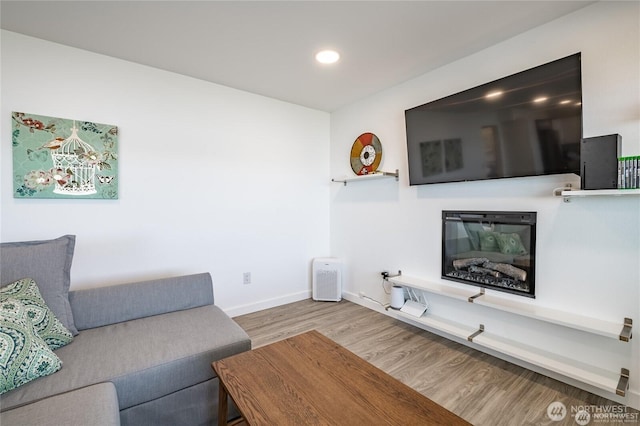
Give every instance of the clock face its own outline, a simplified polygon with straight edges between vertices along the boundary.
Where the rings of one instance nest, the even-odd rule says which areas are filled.
[[[360,159],[361,163],[365,166],[371,166],[373,163],[376,157],[376,152],[374,147],[370,145],[365,145],[367,146],[364,146],[360,154]]]
[[[355,140],[352,146],[350,159],[352,170],[358,175],[364,175],[376,172],[381,162],[382,156],[382,147],[379,138],[375,135],[371,133],[364,133]]]

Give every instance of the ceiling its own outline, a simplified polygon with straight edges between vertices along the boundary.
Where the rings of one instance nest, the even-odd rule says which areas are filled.
[[[5,1],[0,2],[1,27],[7,30],[142,64],[324,111],[332,111],[483,49],[593,3],[593,1],[228,1]],[[327,48],[336,49],[341,55],[341,60],[332,66],[315,63],[314,53]]]

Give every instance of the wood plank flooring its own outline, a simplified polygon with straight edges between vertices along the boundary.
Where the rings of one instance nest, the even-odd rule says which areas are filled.
[[[255,348],[314,329],[345,347],[357,355],[473,424],[478,426],[521,425],[576,425],[571,415],[571,406],[614,406],[616,403],[449,340],[345,300],[338,302],[315,302],[310,299],[233,318],[249,335]],[[547,415],[547,407],[554,401],[561,401],[570,411],[563,421],[552,421]],[[621,424],[591,421],[590,425]],[[626,407],[627,412],[638,412]],[[633,423],[640,425],[640,420]]]

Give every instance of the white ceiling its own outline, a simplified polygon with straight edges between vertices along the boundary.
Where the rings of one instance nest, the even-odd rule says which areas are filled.
[[[593,3],[593,1],[85,1],[5,1],[0,2],[1,27],[7,30],[162,69],[324,111],[331,111],[466,56]],[[340,51],[341,61],[330,66],[315,63],[314,54],[325,47]]]

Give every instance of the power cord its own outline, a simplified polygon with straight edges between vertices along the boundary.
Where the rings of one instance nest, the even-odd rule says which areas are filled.
[[[387,280],[383,278],[381,282],[382,287],[385,293],[389,295],[390,293],[391,295],[391,290],[386,288],[388,287],[385,284],[385,282],[389,282]]]
[[[383,307],[386,310],[388,310],[390,306],[389,304],[384,304],[372,298],[365,295],[362,295],[361,297],[368,300],[376,303]]]
[[[388,278],[391,277],[391,276],[388,271],[384,271],[380,273],[382,277],[381,285],[383,289],[383,290],[387,295],[391,295],[391,290],[386,287],[385,282],[388,282]],[[368,300],[373,302],[381,306],[386,310],[390,309],[390,304],[384,304],[379,301],[367,296],[361,293],[361,297]],[[401,275],[401,271],[398,271],[398,274],[392,276],[397,276]]]
[[[390,275],[388,271],[383,271],[382,270],[381,275],[383,279],[381,284],[383,289],[386,294],[391,294],[391,290],[386,288],[385,282],[388,282],[388,278],[399,276],[401,275],[401,271],[399,269],[398,274],[392,275]]]

